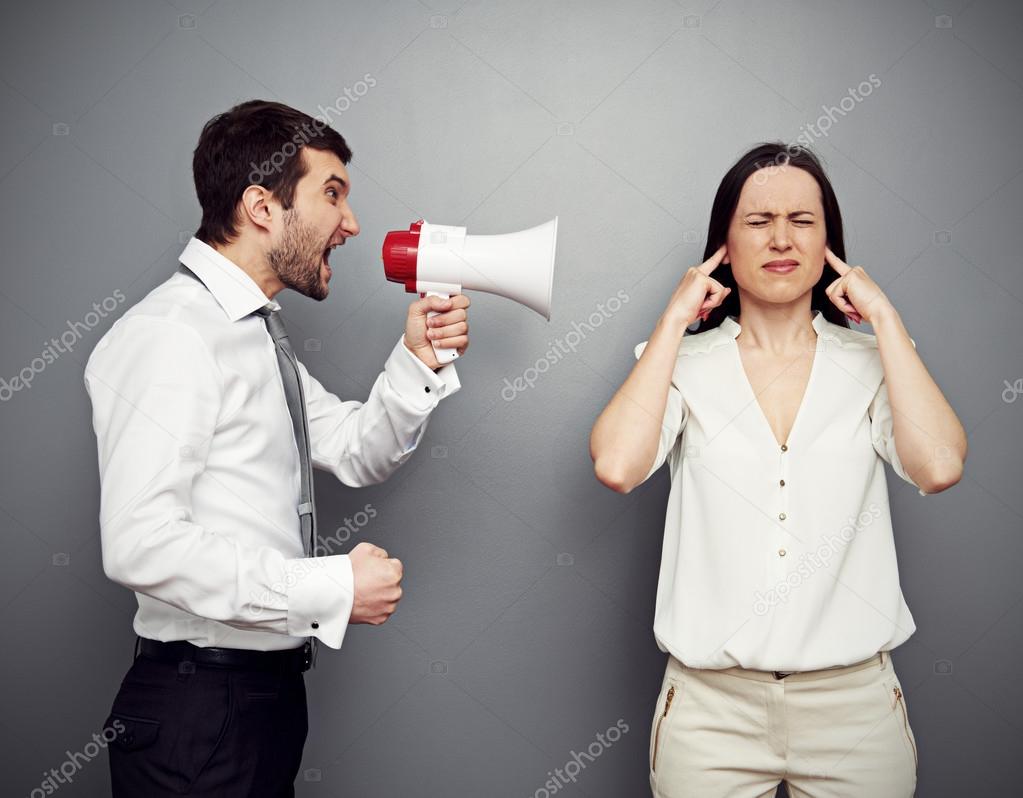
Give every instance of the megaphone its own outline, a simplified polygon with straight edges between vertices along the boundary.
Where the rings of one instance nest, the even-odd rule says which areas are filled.
[[[387,280],[405,284],[406,292],[449,297],[466,289],[479,290],[511,299],[532,309],[549,321],[558,217],[543,224],[514,233],[494,235],[467,235],[465,227],[431,224],[422,219],[412,223],[409,229],[388,232],[383,243],[382,256]],[[440,348],[434,340],[433,345],[438,362],[447,363],[459,357],[455,348]],[[438,311],[429,311],[428,316],[435,316]]]

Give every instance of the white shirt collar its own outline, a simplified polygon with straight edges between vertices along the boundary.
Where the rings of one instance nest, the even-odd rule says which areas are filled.
[[[275,310],[280,310],[280,304],[266,296],[250,276],[235,263],[209,245],[193,236],[179,257],[179,261],[191,270],[206,286],[223,309],[230,321],[234,322],[249,315],[259,308],[268,305]]]
[[[812,319],[812,325],[819,337],[827,339],[839,340],[831,328],[833,325],[825,318],[820,310],[815,310]],[[719,326],[724,331],[732,338],[736,338],[741,331],[741,327],[732,315],[727,315]]]

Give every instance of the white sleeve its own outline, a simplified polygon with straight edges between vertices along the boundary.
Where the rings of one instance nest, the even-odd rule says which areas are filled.
[[[873,447],[880,457],[888,463],[899,477],[917,487],[920,495],[927,495],[910,477],[903,466],[899,458],[895,443],[892,411],[888,396],[886,381],[882,378],[881,382],[868,408],[871,437]]]
[[[381,373],[377,377],[365,402],[341,399],[327,390],[299,363],[308,414],[312,459],[315,467],[331,472],[347,486],[360,487],[383,482],[412,455],[425,432],[429,416],[442,398],[452,395],[461,388],[454,363],[445,364],[436,373],[405,347],[403,335],[390,354]]]
[[[291,560],[272,547],[243,545],[229,530],[204,527],[193,520],[192,485],[205,469],[211,441],[216,430],[222,401],[221,375],[203,341],[192,327],[165,319],[136,316],[121,319],[93,351],[83,376],[93,409],[93,423],[98,446],[102,564],[108,578],[136,592],[150,596],[196,616],[239,628],[297,636],[316,634],[327,646],[339,648],[352,607],[354,585],[348,555]],[[317,620],[320,628],[312,631],[310,621]]]
[[[674,375],[669,385],[664,415],[661,424],[661,428],[657,452],[651,468],[643,481],[644,482],[662,466],[684,428],[689,416],[689,410],[675,381]],[[637,345],[634,350],[635,358],[639,359],[648,342],[644,341]]]

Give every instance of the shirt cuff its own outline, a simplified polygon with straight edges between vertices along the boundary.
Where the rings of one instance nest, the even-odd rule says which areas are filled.
[[[339,650],[349,622],[354,602],[354,576],[349,555],[333,555],[320,557],[288,559],[285,564],[288,590],[287,634],[297,637],[316,636],[324,645]]]
[[[433,410],[440,400],[457,392],[462,387],[453,362],[440,367],[436,372],[428,366],[408,348],[403,334],[385,364],[384,370],[395,390],[413,406],[424,411]]]

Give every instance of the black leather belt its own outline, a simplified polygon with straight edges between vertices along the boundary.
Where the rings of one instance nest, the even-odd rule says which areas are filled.
[[[178,663],[191,662],[198,664],[229,668],[277,672],[300,673],[309,669],[312,663],[311,647],[308,641],[300,647],[276,651],[264,651],[232,648],[200,647],[186,641],[165,642],[139,637],[137,650],[144,656],[161,661]]]

